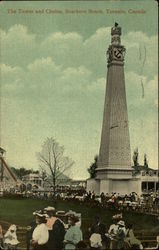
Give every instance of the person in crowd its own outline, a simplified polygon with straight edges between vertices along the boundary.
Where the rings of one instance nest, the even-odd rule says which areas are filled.
[[[69,215],[68,220],[69,228],[66,233],[64,238],[65,250],[74,250],[76,249],[76,245],[81,241],[83,240],[82,232],[80,228],[76,225],[76,223],[78,220],[78,218],[73,214],[71,215]]]
[[[0,250],[2,250],[4,248],[3,241],[3,230],[1,224],[0,227]]]
[[[95,192],[93,190],[92,195],[91,197],[94,202],[95,198]]]
[[[105,196],[103,191],[100,195],[102,205],[103,203],[104,205],[105,200]]]
[[[117,239],[118,225],[117,226],[118,219],[116,215],[112,217],[112,222],[113,222],[110,227],[108,231],[108,236],[110,240],[110,249],[117,249]]]
[[[122,250],[124,249],[125,241],[126,233],[125,222],[121,220],[117,223],[118,227],[116,236],[117,242],[117,248],[118,250]]]
[[[97,228],[95,228],[94,232],[91,236],[89,240],[90,240],[90,249],[93,250],[100,250],[102,246],[102,239],[100,234],[99,233],[99,229]]]
[[[125,242],[129,244],[127,245],[129,245],[131,246],[129,247],[134,246],[138,249],[143,249],[143,247],[140,240],[138,240],[135,236],[133,231],[133,227],[131,223],[129,226],[128,224],[128,229],[126,231],[126,237]]]
[[[101,220],[99,216],[95,216],[94,221],[94,223],[92,225],[91,230],[90,228],[91,235],[96,232],[99,231],[97,232],[101,235],[102,243],[103,247],[107,246],[108,242],[108,239],[105,233],[106,233],[106,228],[105,224],[101,222]]]
[[[4,236],[4,248],[7,250],[16,250],[19,243],[19,240],[18,242],[16,233],[17,229],[16,224],[15,226],[14,224],[10,226],[8,230]]]
[[[76,246],[75,250],[87,250],[88,249],[86,243],[83,241],[79,241],[76,245]]]
[[[36,223],[37,225],[34,230],[32,236],[31,242],[30,242],[33,249],[34,250],[48,250],[47,246],[48,238],[49,240],[49,235],[48,228],[46,224],[47,220],[47,215],[42,213],[43,212],[37,212],[39,213],[35,213],[36,219]]]
[[[31,242],[33,232],[37,225],[36,220],[35,218],[27,228],[26,238],[26,242],[27,250],[30,250],[30,240]],[[35,210],[37,211],[33,212],[34,217],[36,214],[42,212],[40,211]]]
[[[89,201],[91,198],[91,191],[89,191],[87,195]]]
[[[55,208],[53,207],[48,207],[44,209],[44,212],[48,215],[47,224],[49,232],[49,238],[48,245],[48,249],[55,250],[62,250],[63,246],[63,242],[65,233],[64,223],[59,219],[55,216]]]
[[[156,250],[159,250],[159,237],[158,235],[156,241],[157,239],[157,243]]]

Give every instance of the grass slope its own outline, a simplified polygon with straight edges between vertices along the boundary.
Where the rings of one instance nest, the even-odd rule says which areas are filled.
[[[111,223],[111,219],[114,214],[119,211],[106,209],[98,207],[91,207],[87,205],[74,202],[62,201],[55,202],[51,201],[38,200],[30,199],[16,199],[0,198],[0,222],[5,232],[8,228],[10,224],[15,224],[21,226],[28,226],[33,220],[33,214],[32,216],[33,211],[42,209],[47,206],[54,206],[58,210],[62,210],[67,211],[71,209],[82,214],[82,228],[83,234],[85,239],[88,239],[88,229],[91,225],[95,215],[99,215],[106,225],[107,231]],[[134,225],[135,230],[140,230],[150,233],[150,235],[159,232],[159,223],[158,219],[154,216],[138,214],[130,212],[124,212],[123,214],[126,224],[131,223]],[[17,233],[18,239],[20,242],[18,249],[26,249],[26,230],[18,230]]]

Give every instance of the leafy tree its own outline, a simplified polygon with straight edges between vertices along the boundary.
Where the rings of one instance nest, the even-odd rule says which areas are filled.
[[[148,165],[147,156],[148,155],[144,154],[144,166],[145,170],[148,170]]]
[[[133,160],[134,164],[133,169],[134,167],[134,173],[135,175],[139,173],[140,173],[140,168],[138,160],[139,156],[138,148],[137,147],[134,151],[133,156]]]
[[[138,150],[138,149],[137,147],[134,151],[133,156],[134,167],[137,167],[139,165],[138,160],[139,155]]]
[[[88,169],[89,175],[90,173],[90,178],[95,178],[96,176],[96,172],[98,159],[98,155],[97,154],[94,158],[94,163],[92,163],[90,167]]]
[[[27,169],[23,167],[19,168],[11,167],[11,169],[13,172],[17,177],[18,178],[21,180],[23,176],[33,173],[37,174],[40,172],[37,170],[34,171],[33,169]]]

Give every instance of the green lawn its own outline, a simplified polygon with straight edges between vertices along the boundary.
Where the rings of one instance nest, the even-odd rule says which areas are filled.
[[[82,231],[87,239],[88,227],[90,226],[95,215],[99,215],[105,223],[108,230],[111,223],[111,217],[118,211],[115,211],[98,207],[91,207],[87,205],[79,204],[75,202],[59,201],[56,202],[40,200],[28,199],[14,199],[0,198],[0,222],[6,230],[9,224],[4,224],[4,221],[8,222],[11,224],[16,224],[22,226],[28,226],[33,219],[33,214],[32,216],[33,211],[37,210],[42,209],[48,205],[53,206],[58,210],[62,210],[67,211],[71,209],[82,214]],[[123,214],[126,224],[131,222],[134,226],[135,230],[142,230],[146,231],[159,232],[159,222],[157,217],[153,216],[140,214],[129,212],[124,212]],[[25,240],[23,235],[22,240],[24,245]]]

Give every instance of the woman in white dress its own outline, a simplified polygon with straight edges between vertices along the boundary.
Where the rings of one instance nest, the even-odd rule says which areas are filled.
[[[49,237],[48,227],[47,227],[46,223],[46,219],[47,215],[45,214],[39,213],[35,213],[36,217],[36,221],[37,225],[34,230],[32,236],[31,242],[30,242],[33,249],[34,250],[48,250],[47,248],[47,244]]]

